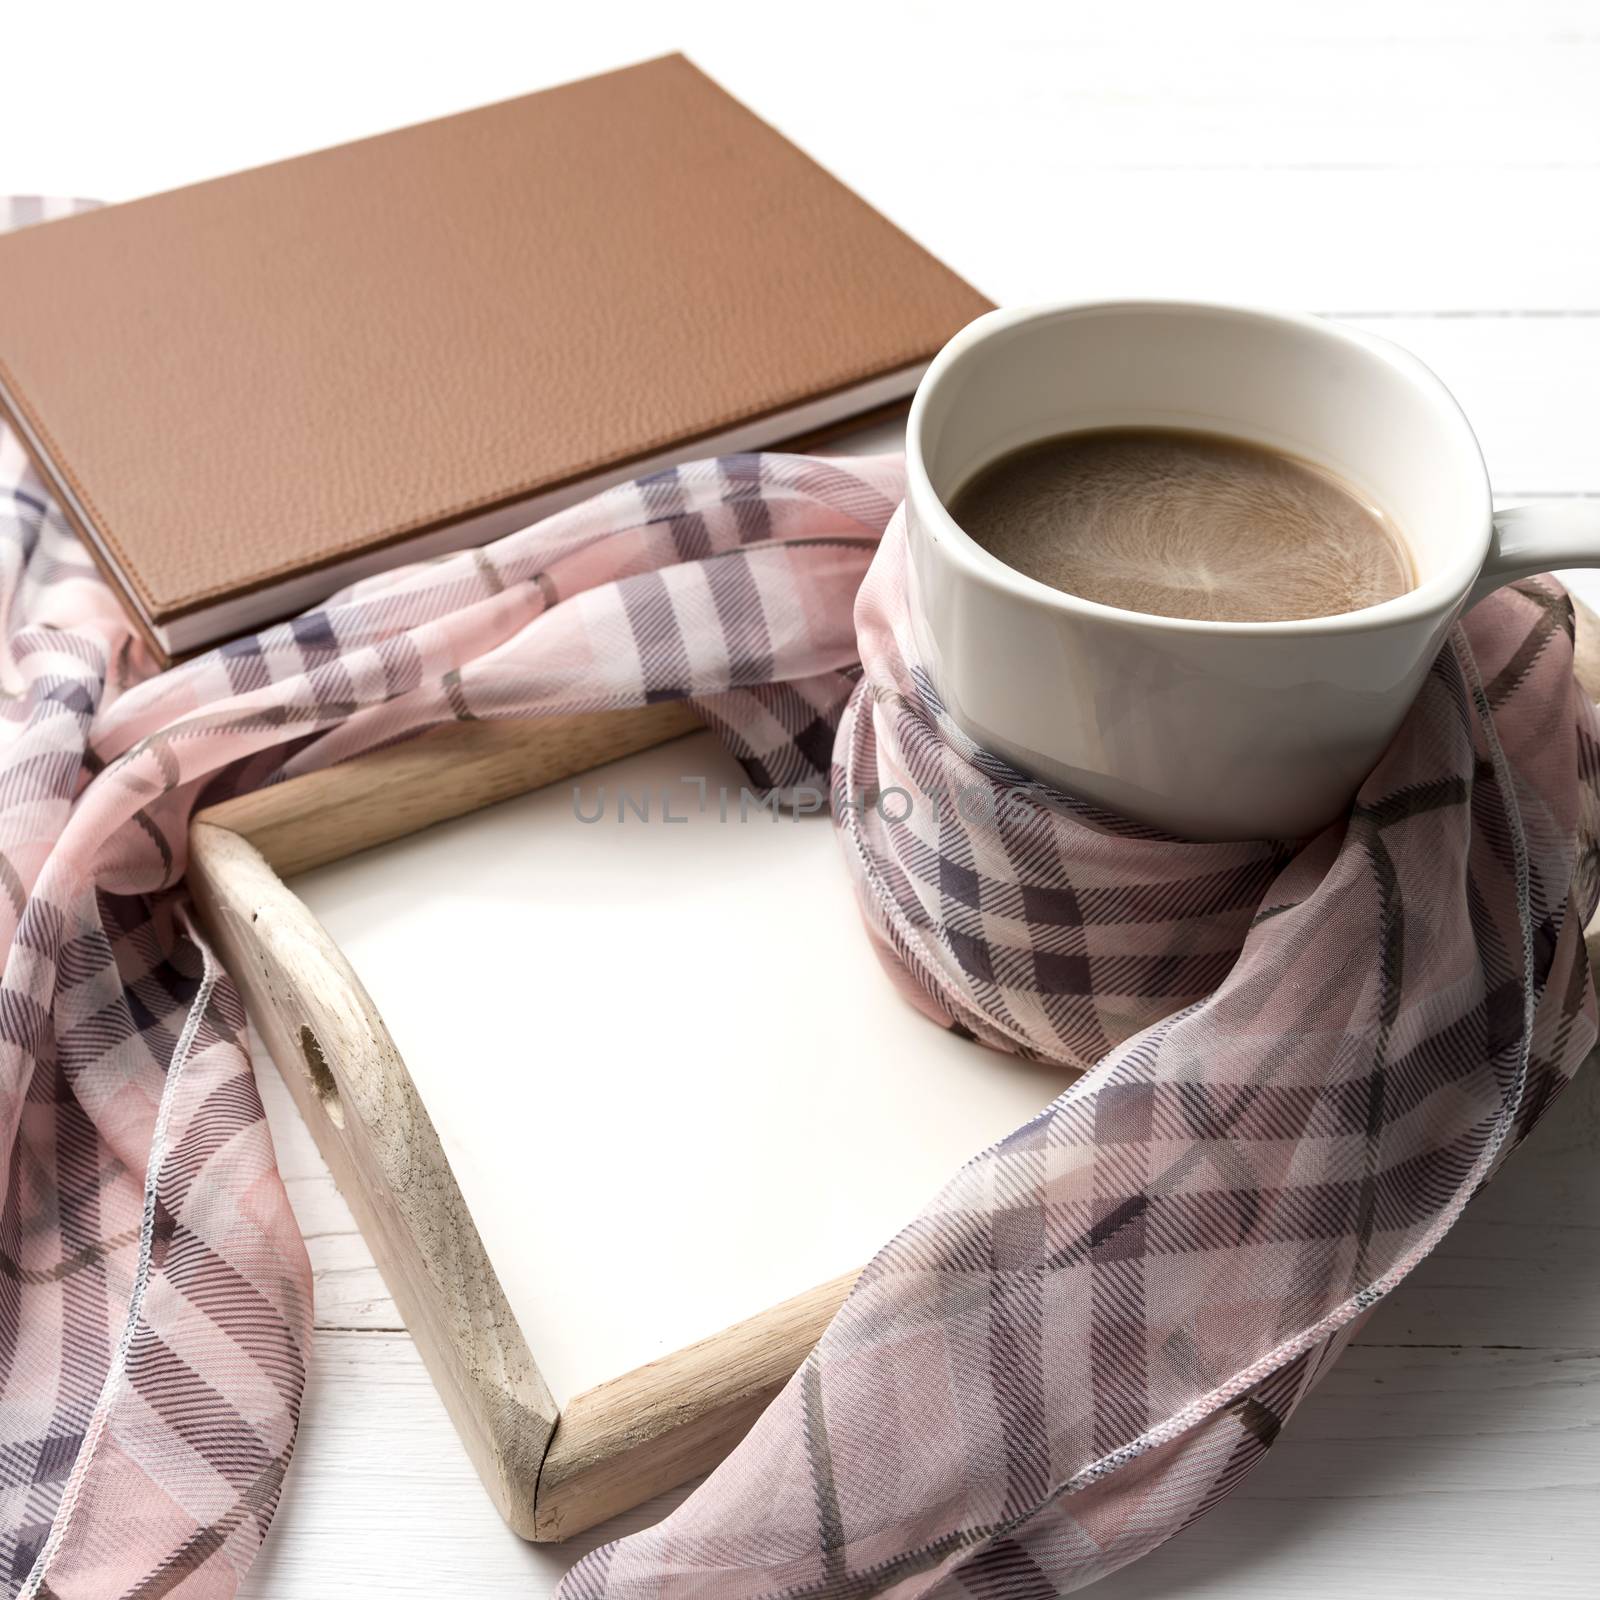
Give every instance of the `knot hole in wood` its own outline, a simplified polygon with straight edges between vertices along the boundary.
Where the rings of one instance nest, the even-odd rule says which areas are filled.
[[[302,1025],[299,1031],[299,1040],[308,1075],[319,1102],[332,1122],[339,1128],[344,1127],[344,1115],[337,1082],[328,1064],[319,1041],[310,1026]]]

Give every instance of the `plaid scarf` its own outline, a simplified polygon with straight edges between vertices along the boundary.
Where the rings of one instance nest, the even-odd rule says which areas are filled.
[[[856,603],[864,677],[844,712],[834,752],[834,813],[863,911],[886,966],[924,1011],[991,1046],[1090,1069],[1038,1117],[974,1159],[871,1263],[802,1370],[696,1495],[656,1527],[594,1553],[568,1576],[562,1600],[836,1600],[868,1596],[1041,1600],[1078,1589],[1149,1551],[1217,1503],[1252,1469],[1371,1308],[1435,1246],[1472,1195],[1567,1082],[1595,1041],[1594,1001],[1582,931],[1597,902],[1597,715],[1572,678],[1573,609],[1552,580],[1522,583],[1480,605],[1455,629],[1397,739],[1341,824],[1300,845],[1182,843],[1071,801],[976,748],[947,717],[916,662],[906,611],[904,514],[896,514]]]
[[[1091,1069],[1038,1118],[979,1156],[875,1259],[813,1355],[728,1461],[665,1523],[581,1561],[562,1592],[579,1597],[950,1596],[1032,1600],[1087,1583],[1167,1538],[1238,1483],[1371,1305],[1419,1261],[1575,1069],[1596,1031],[1581,929],[1594,905],[1595,715],[1571,680],[1571,608],[1554,584],[1530,582],[1480,605],[1451,638],[1400,737],[1343,825],[1302,846],[1182,844],[1073,804],[969,745],[918,672],[906,638],[898,462],[762,456],[698,463],[613,491],[488,547],[358,584],[306,615],[159,675],[11,438],[0,432],[0,948],[0,1136],[7,1161],[0,1229],[0,1593],[44,1598],[233,1594],[269,1525],[294,1439],[309,1340],[311,1287],[253,1084],[237,997],[189,920],[181,889],[187,820],[197,807],[459,718],[528,717],[690,698],[765,788],[831,781],[843,850],[884,963],[925,1012],[992,1045]]]

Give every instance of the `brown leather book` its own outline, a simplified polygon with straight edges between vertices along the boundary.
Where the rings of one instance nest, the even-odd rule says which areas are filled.
[[[167,659],[295,613],[362,575],[495,537],[621,479],[698,455],[772,445],[907,397],[933,352],[989,303],[678,55],[553,90],[0,237],[0,405],[144,631]]]

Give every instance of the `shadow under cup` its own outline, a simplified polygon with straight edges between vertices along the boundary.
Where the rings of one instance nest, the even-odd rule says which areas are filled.
[[[1384,340],[1310,318],[1219,306],[1150,302],[1077,305],[992,313],[967,327],[938,356],[917,391],[907,429],[907,498],[912,618],[921,657],[954,720],[973,739],[1029,773],[1105,807],[1190,838],[1303,837],[1339,815],[1394,734],[1484,562],[1491,539],[1491,498],[1478,444],[1453,397],[1419,361]],[[1407,544],[1418,581],[1408,593],[1361,611],[1288,622],[1217,622],[1155,616],[1103,606],[1057,590],[1011,569],[969,538],[950,517],[946,504],[977,470],[1021,446],[1070,431],[1132,426],[1194,429],[1253,442],[1318,464],[1386,513]]]

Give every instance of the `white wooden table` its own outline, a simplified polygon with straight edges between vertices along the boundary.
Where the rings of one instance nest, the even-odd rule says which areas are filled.
[[[1581,1],[1359,0],[1318,8],[1160,0],[1133,6],[963,4],[538,8],[453,1],[448,5],[41,7],[6,17],[7,85],[0,102],[0,190],[124,198],[681,48],[997,300],[1179,293],[1341,313],[1404,342],[1438,370],[1475,421],[1502,498],[1600,492],[1600,12]],[[1183,1538],[1099,1587],[1104,1597],[1345,1595],[1353,1588],[1409,1596],[1592,1596],[1600,1550],[1600,1077],[1590,1074],[1424,1267],[1384,1306],[1250,1482]],[[316,1362],[300,1446],[277,1522],[245,1592],[252,1597],[547,1595],[579,1548],[526,1547],[503,1529],[476,1481],[358,1233],[269,1064],[260,1073],[280,1157],[317,1272]],[[651,1517],[649,1507],[596,1535],[610,1537]]]

